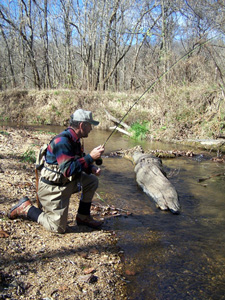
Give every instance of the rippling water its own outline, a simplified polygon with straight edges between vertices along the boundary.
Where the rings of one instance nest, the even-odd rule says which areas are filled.
[[[198,157],[188,158],[164,159],[163,164],[170,170],[173,175],[170,179],[178,192],[182,209],[180,215],[176,215],[158,210],[152,200],[137,187],[132,164],[125,159],[104,157],[102,168],[102,174],[98,191],[107,204],[126,209],[132,212],[134,216],[116,218],[108,220],[105,226],[109,229],[115,230],[119,238],[119,245],[125,252],[125,269],[136,275],[130,276],[126,275],[129,299],[145,300],[152,299],[167,300],[196,299],[225,299],[225,180],[221,175],[199,183],[198,179],[217,173],[222,173],[225,169],[225,165],[216,163],[199,155]],[[125,149],[135,146],[135,142],[115,133],[106,145],[106,154],[121,148]],[[104,143],[109,133],[95,130],[91,133],[89,138],[85,140],[85,147],[87,152],[93,147]],[[142,143],[144,149],[176,149],[179,147],[170,144],[150,143]],[[48,126],[43,129],[55,132],[59,132],[63,129],[58,127],[53,128]]]

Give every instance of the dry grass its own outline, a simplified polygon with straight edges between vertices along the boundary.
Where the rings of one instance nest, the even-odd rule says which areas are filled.
[[[125,121],[130,125],[135,122],[140,122],[147,121],[149,125],[150,138],[161,139],[209,138],[219,134],[224,134],[225,122],[225,108],[223,91],[218,87],[209,86],[208,84],[199,84],[195,83],[188,86],[171,86],[159,90],[151,91],[144,96],[134,107],[126,118]],[[105,129],[112,125],[106,116],[104,109],[106,109],[119,119],[125,114],[141,94],[117,93],[104,92],[106,93],[69,90],[47,90],[39,91],[31,90],[29,91],[8,91],[0,93],[0,102],[1,104],[0,113],[2,120],[10,120],[14,122],[22,122],[34,124],[44,124],[67,125],[71,113],[78,108],[83,108],[88,110],[92,110],[95,118],[100,120],[100,128]]]

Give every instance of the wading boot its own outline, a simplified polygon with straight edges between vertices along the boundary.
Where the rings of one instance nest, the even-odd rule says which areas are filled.
[[[100,227],[101,227],[104,222],[103,220],[97,220],[93,219],[93,217],[89,215],[85,215],[77,214],[76,219],[77,224],[78,226],[83,225],[96,229]]]
[[[25,218],[26,220],[28,211],[32,206],[32,203],[30,201],[28,197],[23,197],[23,198],[19,200],[18,204],[13,207],[12,208],[7,216],[11,219],[21,218]]]

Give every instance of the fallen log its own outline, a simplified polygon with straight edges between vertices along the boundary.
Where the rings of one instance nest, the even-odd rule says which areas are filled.
[[[118,124],[125,128],[129,130],[130,128],[130,126],[123,122],[122,122],[118,119],[113,116],[105,109],[106,115],[108,116],[109,120],[110,120],[114,123],[118,125]]]
[[[116,130],[122,133],[131,137],[133,133],[126,131],[131,129],[130,128],[130,126],[114,117],[105,109],[106,114],[109,119],[110,120],[115,124],[117,125],[109,128],[111,130]],[[118,126],[119,125],[123,127],[126,128],[124,129]],[[124,130],[126,129],[127,129],[128,130]]]
[[[168,158],[185,157],[193,157],[198,155],[199,154],[192,152],[194,151],[190,151],[172,150],[162,150],[159,149],[155,150],[149,150],[144,152],[147,154],[151,154],[159,158]],[[138,147],[140,148],[136,151],[139,152],[144,153],[143,149],[141,149],[141,146],[136,146],[135,148],[126,150],[118,150],[110,153],[112,154],[109,155],[114,156],[124,156],[128,151],[128,154],[131,150],[135,150],[132,152],[135,152]]]
[[[161,159],[150,154],[145,154],[143,150],[140,146],[138,146],[131,149],[125,150],[121,150],[116,153],[132,161],[135,166],[134,170],[136,174],[136,180],[138,185],[142,188],[144,192],[152,198],[158,208],[162,210],[168,210],[175,214],[178,214],[180,210],[180,206],[178,196],[176,190],[166,176],[166,172],[164,171]]]
[[[180,206],[177,193],[175,189],[168,179],[167,180],[166,174],[163,169],[162,163],[160,159],[149,154],[143,154],[139,152],[133,153],[133,158],[135,165],[134,170],[136,174],[136,180],[138,184],[143,190],[143,191],[153,199],[156,204],[156,206],[162,210],[169,210],[175,214],[179,213]]]
[[[128,132],[125,130],[119,127],[115,126],[111,127],[108,129],[115,130],[116,129],[118,131],[131,137],[133,135],[129,132]]]
[[[217,138],[225,139],[225,135],[221,134],[219,134],[214,137]]]

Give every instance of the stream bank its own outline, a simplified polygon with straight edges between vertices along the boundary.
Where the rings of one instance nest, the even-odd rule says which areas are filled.
[[[184,88],[176,88],[176,93],[174,93],[172,88],[165,93],[152,92],[145,96],[130,112],[126,118],[126,123],[131,125],[136,122],[142,126],[146,126],[147,131],[144,138],[149,141],[163,141],[176,144],[180,144],[210,151],[221,153],[225,153],[225,102],[221,95],[220,90],[212,90],[207,86],[198,87],[198,85]],[[90,92],[78,90],[68,90],[44,90],[40,91],[32,90],[15,90],[0,92],[0,120],[14,123],[27,124],[33,124],[56,125],[67,126],[71,114],[75,109],[80,108],[92,111],[95,118],[100,121],[99,129],[108,129],[114,124],[106,117],[105,109],[120,120],[140,95],[136,93],[110,93]]]
[[[15,129],[5,126],[0,126],[0,178],[1,182],[0,201],[0,237],[1,241],[0,250],[1,254],[0,279],[0,299],[57,299],[61,300],[68,299],[89,299],[116,300],[127,299],[125,280],[123,276],[123,266],[121,252],[116,243],[117,239],[115,233],[107,228],[96,231],[83,226],[77,227],[75,220],[79,195],[74,194],[71,200],[67,231],[64,235],[48,232],[39,224],[20,219],[12,220],[8,219],[7,214],[11,207],[22,197],[27,195],[36,206],[36,194],[34,164],[29,160],[38,152],[41,145],[49,141],[52,135],[29,129]],[[99,199],[93,199],[95,203]]]

